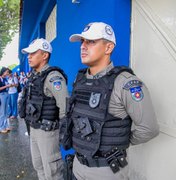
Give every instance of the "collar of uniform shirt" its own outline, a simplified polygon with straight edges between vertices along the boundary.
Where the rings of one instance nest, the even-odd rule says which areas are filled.
[[[107,71],[108,72],[112,69],[114,68],[113,62],[111,62],[106,68],[99,72],[95,75],[93,75],[89,74],[89,68],[87,69],[86,76],[88,79],[98,79],[105,75],[106,73],[107,75]]]
[[[33,72],[35,75],[39,73],[41,74],[41,73],[50,67],[49,64],[47,64],[43,66],[40,72],[38,72],[34,70],[33,71]]]

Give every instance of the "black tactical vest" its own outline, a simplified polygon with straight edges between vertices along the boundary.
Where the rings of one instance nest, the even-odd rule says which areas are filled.
[[[115,78],[123,71],[126,71],[133,74],[132,70],[128,68],[124,67],[115,67],[109,72],[104,76],[98,79],[87,79],[85,75],[86,69],[79,71],[76,81],[75,80],[72,96],[72,102],[73,100],[72,108],[72,112],[71,117],[74,125],[72,130],[73,136],[72,140],[73,144],[73,148],[77,151],[76,152],[84,155],[93,157],[107,152],[111,150],[112,148],[117,147],[120,149],[126,149],[129,145],[129,141],[131,129],[131,120],[128,116],[125,119],[117,118],[112,115],[108,113],[108,109],[110,98],[114,85]]]
[[[32,74],[27,83],[25,93],[25,97],[23,97],[26,101],[25,116],[25,120],[35,127],[36,124],[40,125],[41,121],[44,119],[45,119],[49,121],[55,121],[59,120],[59,109],[56,105],[56,101],[54,97],[47,97],[44,93],[44,82],[48,74],[52,71],[58,71],[62,74],[66,81],[67,84],[67,78],[63,71],[60,69],[56,67],[49,67],[49,68],[41,73],[42,74],[36,75]]]

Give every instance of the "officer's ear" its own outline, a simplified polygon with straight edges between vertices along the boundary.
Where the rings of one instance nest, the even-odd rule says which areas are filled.
[[[48,52],[44,52],[43,50],[43,58],[44,60],[48,60],[49,58],[49,53]]]
[[[107,55],[112,53],[112,52],[114,48],[114,43],[110,42],[107,42],[106,45],[105,54],[107,54]]]

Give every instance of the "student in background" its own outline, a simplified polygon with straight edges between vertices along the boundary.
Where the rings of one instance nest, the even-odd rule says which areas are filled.
[[[16,119],[17,117],[17,107],[18,93],[17,89],[18,83],[18,81],[17,77],[13,76],[12,72],[13,71],[9,70],[8,84],[12,85],[11,86],[8,90],[9,98],[9,115],[10,119]]]
[[[10,126],[8,120],[8,88],[12,86],[9,84],[8,83],[6,78],[9,74],[9,69],[5,67],[2,67],[1,71],[0,72],[0,133],[6,133],[10,130]]]

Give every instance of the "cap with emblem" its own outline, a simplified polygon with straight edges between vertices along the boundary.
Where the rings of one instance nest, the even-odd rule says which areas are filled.
[[[86,26],[81,34],[74,34],[70,36],[69,40],[72,42],[80,41],[82,38],[90,40],[105,39],[110,41],[114,43],[115,44],[116,44],[116,40],[114,32],[111,26],[105,23],[101,22],[93,22],[95,23],[90,23]]]
[[[28,53],[33,53],[40,49],[41,50],[51,53],[52,53],[52,47],[50,43],[46,40],[42,38],[38,39],[36,39],[30,43],[29,47],[22,49],[22,50],[21,52],[25,54]]]

